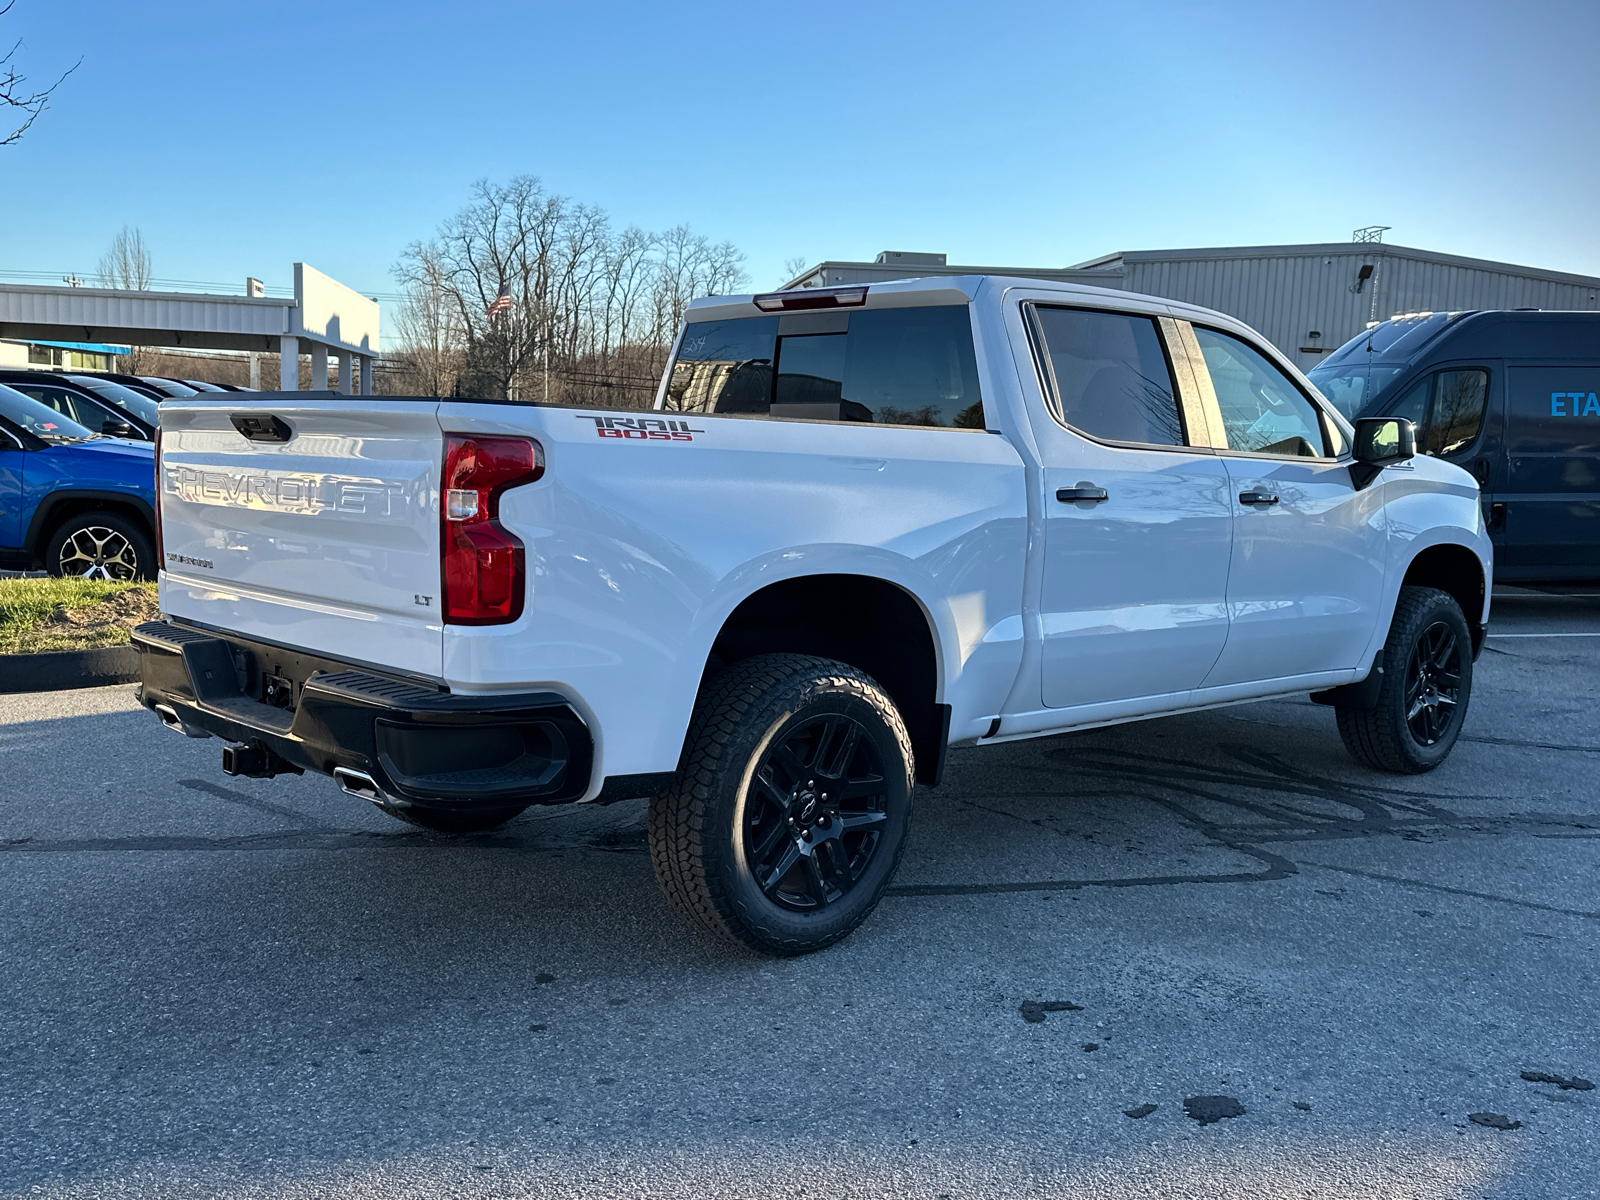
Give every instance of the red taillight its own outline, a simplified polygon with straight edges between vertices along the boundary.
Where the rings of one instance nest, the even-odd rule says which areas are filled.
[[[163,485],[161,455],[161,431],[158,425],[154,433],[155,492],[154,497],[154,534],[156,561],[156,573],[161,570],[165,563],[162,523],[162,501]],[[155,578],[156,574],[152,573],[151,578]]]
[[[861,306],[865,304],[868,290],[867,286],[855,286],[818,289],[800,289],[755,295],[752,300],[756,307],[763,311],[791,311],[824,308]]]
[[[441,495],[441,539],[442,605],[445,623],[477,625],[514,622],[523,612],[525,585],[524,546],[498,522],[499,497],[508,488],[535,481],[544,473],[543,453],[538,443],[529,439],[446,434]]]

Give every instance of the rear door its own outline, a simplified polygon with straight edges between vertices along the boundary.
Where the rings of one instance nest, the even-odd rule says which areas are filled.
[[[1385,574],[1386,544],[1381,484],[1356,490],[1346,460],[1340,461],[1339,429],[1262,349],[1233,333],[1187,325],[1191,332],[1191,357],[1209,409],[1221,423],[1212,435],[1227,470],[1235,531],[1226,600],[1230,619],[1227,645],[1205,681],[1205,687],[1258,683],[1356,667],[1377,626]]]
[[[1046,535],[1041,602],[1043,626],[1043,702],[1048,707],[1067,707],[1178,694],[1198,686],[1223,649],[1227,633],[1225,599],[1232,532],[1228,472],[1202,438],[1190,437],[1163,334],[1174,323],[1156,314],[1067,308],[1042,300],[1026,307],[1046,401],[1034,423],[1043,469]]]
[[[1600,364],[1547,365],[1510,363],[1507,368],[1506,452],[1508,469],[1505,493],[1495,498],[1504,503],[1503,562],[1508,568],[1543,569],[1569,575],[1600,567]]]
[[[441,651],[438,482],[443,448],[436,403],[360,399],[274,402],[269,408],[225,393],[218,400],[178,399],[162,405],[161,512],[164,542],[163,609],[172,615],[262,640],[411,673],[439,676]]]

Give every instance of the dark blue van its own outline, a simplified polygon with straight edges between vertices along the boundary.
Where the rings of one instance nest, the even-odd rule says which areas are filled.
[[[1495,578],[1508,581],[1600,579],[1600,312],[1499,310],[1416,314],[1385,321],[1346,343],[1309,373],[1309,378],[1346,416],[1401,416],[1416,422],[1418,450],[1453,461],[1479,478],[1487,524],[1495,546]]]

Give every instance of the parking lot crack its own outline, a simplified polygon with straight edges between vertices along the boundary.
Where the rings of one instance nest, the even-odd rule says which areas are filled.
[[[1438,893],[1467,897],[1542,911],[1600,921],[1600,912],[1567,908],[1480,891],[1455,887],[1399,876],[1324,863],[1300,860],[1298,866],[1321,869]]]

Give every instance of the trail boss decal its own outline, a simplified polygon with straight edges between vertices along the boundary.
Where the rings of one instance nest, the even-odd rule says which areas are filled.
[[[616,416],[577,416],[581,420],[590,420],[595,423],[597,436],[604,438],[620,438],[636,440],[675,441],[685,442],[693,440],[693,434],[706,431],[690,428],[685,420],[653,418],[632,418]]]

